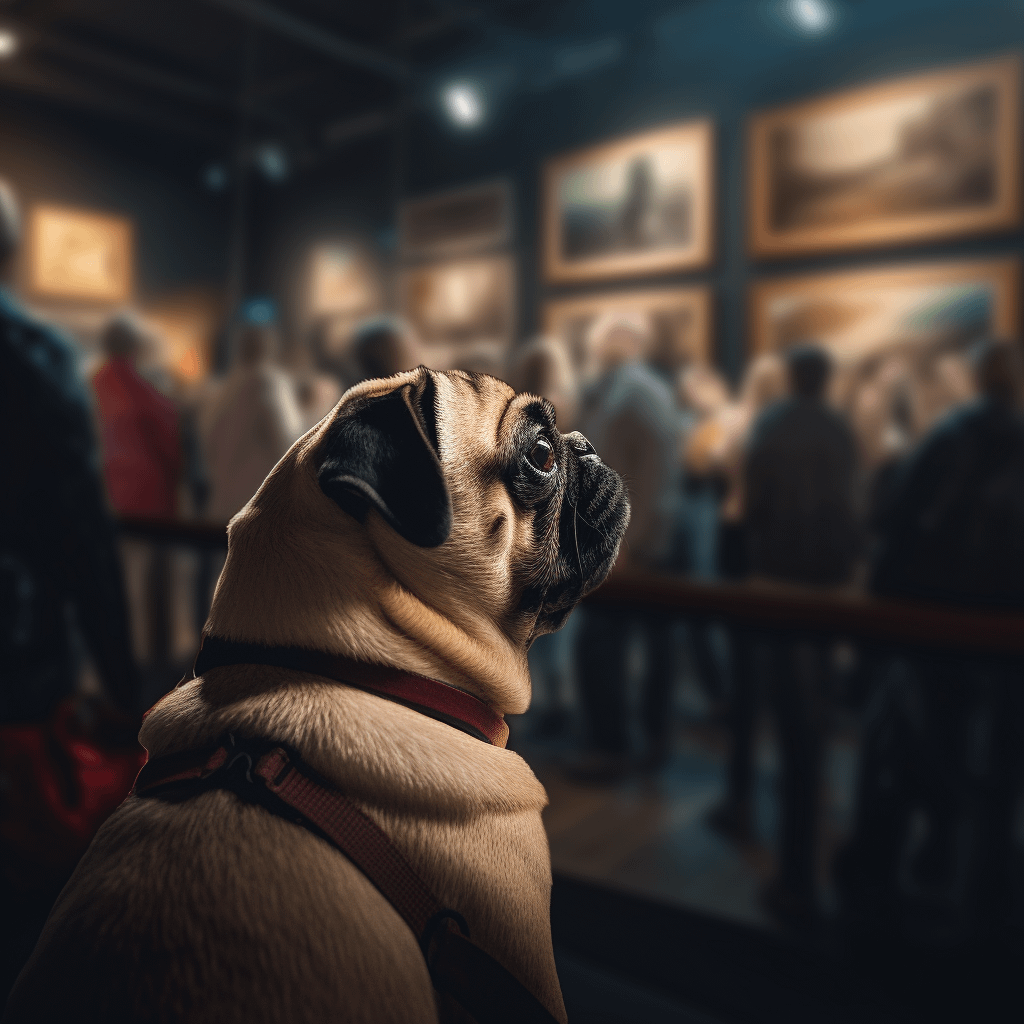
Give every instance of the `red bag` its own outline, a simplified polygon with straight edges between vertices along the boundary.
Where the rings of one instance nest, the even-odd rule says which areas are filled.
[[[10,882],[19,887],[48,882],[70,873],[102,823],[128,795],[147,755],[134,737],[137,727],[94,700],[82,698],[63,702],[49,721],[41,724],[0,726],[0,844],[2,867]]]

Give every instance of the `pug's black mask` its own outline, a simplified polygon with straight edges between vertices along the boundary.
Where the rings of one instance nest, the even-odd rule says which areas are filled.
[[[610,572],[629,521],[630,510],[625,482],[616,472],[604,464],[586,437],[578,432],[563,434],[556,429],[552,405],[539,399],[522,409],[517,430],[520,435],[507,471],[506,485],[514,501],[525,511],[533,511],[538,560],[534,568],[522,581],[521,611],[538,614],[533,636],[558,630],[580,599],[599,585]]]

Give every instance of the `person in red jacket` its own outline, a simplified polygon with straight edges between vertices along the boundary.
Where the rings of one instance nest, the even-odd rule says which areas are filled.
[[[118,514],[173,518],[177,510],[177,488],[182,467],[178,412],[174,402],[163,394],[140,374],[136,363],[145,351],[148,339],[142,324],[128,312],[113,316],[103,331],[103,346],[108,357],[92,378],[100,418],[104,471],[111,504]]]
[[[183,466],[177,406],[139,372],[138,364],[152,341],[141,321],[128,311],[113,315],[103,331],[102,342],[107,358],[96,372],[92,381],[99,416],[104,474],[111,506],[118,515],[169,518],[177,514],[177,489]],[[141,546],[136,542],[124,541],[123,552],[129,593],[132,599],[136,653],[156,668],[169,661],[171,644],[170,553],[166,548]]]

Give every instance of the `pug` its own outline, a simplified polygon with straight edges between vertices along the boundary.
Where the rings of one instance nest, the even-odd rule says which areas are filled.
[[[551,404],[485,375],[419,369],[348,390],[332,413],[294,444],[229,526],[229,548],[204,635],[222,640],[323,652],[440,681],[482,702],[497,717],[526,711],[531,697],[526,653],[535,637],[560,628],[577,602],[603,580],[613,565],[630,514],[624,485],[580,433],[559,434]],[[459,1018],[459,1008],[435,992],[416,936],[362,871],[318,835],[222,789],[175,802],[132,796],[104,824],[59,898],[8,1003],[5,1022],[48,1020],[246,1022],[429,1022]],[[148,713],[140,737],[152,759],[209,745],[227,733],[284,743],[382,829],[439,898],[466,918],[474,941],[513,974],[555,1018],[566,1020],[549,934],[550,860],[541,814],[547,795],[523,759],[502,746],[507,730],[490,742],[418,710],[338,680],[268,664],[228,664],[183,682]]]

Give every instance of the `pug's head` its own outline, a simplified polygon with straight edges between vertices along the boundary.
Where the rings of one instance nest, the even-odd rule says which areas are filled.
[[[484,375],[420,369],[386,379],[368,381],[348,391],[332,414],[296,444],[230,526],[229,558],[218,585],[208,631],[232,639],[328,650],[433,676],[471,692],[502,712],[522,712],[530,703],[526,651],[537,636],[560,628],[577,602],[604,579],[613,565],[630,516],[625,486],[580,433],[560,434],[551,404]]]

